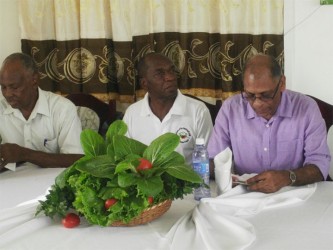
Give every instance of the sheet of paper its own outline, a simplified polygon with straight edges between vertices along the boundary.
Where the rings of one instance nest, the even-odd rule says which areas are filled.
[[[4,167],[10,170],[15,171],[16,169],[16,163],[9,163]]]

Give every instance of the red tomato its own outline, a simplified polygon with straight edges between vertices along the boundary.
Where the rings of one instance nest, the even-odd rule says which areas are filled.
[[[64,227],[68,228],[72,228],[78,226],[80,223],[80,219],[78,215],[73,213],[69,213],[62,219],[62,223]]]
[[[154,198],[150,196],[149,198],[148,196],[148,202],[150,205],[153,204]]]
[[[136,169],[139,171],[140,171],[152,168],[152,166],[151,162],[146,159],[142,158],[138,159],[140,160],[140,162]]]
[[[117,199],[113,198],[108,199],[106,200],[104,205],[106,209],[108,209],[112,206],[117,202]]]

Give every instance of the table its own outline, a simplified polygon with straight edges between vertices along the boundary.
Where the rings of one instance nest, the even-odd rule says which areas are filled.
[[[19,167],[16,172],[7,172],[0,174],[0,249],[22,249],[26,250],[63,249],[119,249],[123,250],[132,249],[169,249],[170,244],[160,244],[166,242],[171,229],[185,216],[192,214],[192,210],[199,204],[194,200],[192,195],[188,195],[182,200],[174,201],[169,211],[158,219],[148,224],[134,227],[103,227],[88,225],[84,220],[78,228],[70,229],[63,228],[59,221],[54,222],[47,217],[34,218],[35,207],[34,203],[18,206],[20,203],[32,200],[39,196],[44,195],[49,186],[53,184],[55,176],[64,169],[56,168],[44,169],[28,166]],[[247,248],[233,248],[237,249],[261,250],[316,249],[333,249],[332,231],[333,225],[333,182],[321,182],[316,185],[315,193],[308,199],[294,204],[262,210],[255,214],[238,216],[254,226],[255,239]],[[12,224],[8,227],[8,218],[11,214],[19,215],[9,219]],[[225,234],[221,233],[219,237],[223,238]],[[215,231],[208,226],[207,230]],[[175,235],[181,239],[183,235]],[[187,249],[185,248],[173,248],[177,249]]]
[[[40,168],[36,166],[32,165],[25,165],[17,168],[16,172],[8,171],[4,172],[0,174],[0,209],[8,208],[13,207],[19,204],[35,198],[40,195],[44,195],[49,187],[54,183],[54,179],[60,172],[64,170],[63,168]]]

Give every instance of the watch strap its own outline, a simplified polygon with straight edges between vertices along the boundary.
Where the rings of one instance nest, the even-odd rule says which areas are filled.
[[[290,183],[291,186],[295,184],[293,183],[295,183],[297,178],[295,172],[290,170],[288,170],[289,172],[289,177],[291,181],[291,185]]]

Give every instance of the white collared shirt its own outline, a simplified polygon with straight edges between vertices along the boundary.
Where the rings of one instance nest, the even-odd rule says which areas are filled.
[[[0,104],[0,135],[2,139],[2,143],[14,143],[24,147],[39,151],[50,153],[61,153],[82,154],[83,152],[80,142],[80,134],[82,130],[76,107],[71,101],[57,94],[51,93],[53,92],[44,91],[39,88],[39,97],[33,110],[28,120],[26,120],[18,109],[13,109],[1,95]]]
[[[148,101],[148,94],[147,92],[143,99],[129,106],[126,111],[123,120],[127,124],[128,128],[127,136],[135,139],[147,145],[153,140],[159,136],[167,132],[171,132],[181,136],[180,144],[175,150],[184,156],[188,165],[192,162],[191,158],[195,143],[196,138],[204,138],[206,143],[207,143],[212,130],[213,126],[209,111],[204,103],[189,97],[185,96],[178,90],[178,95],[172,107],[169,112],[162,121],[151,111]]]

